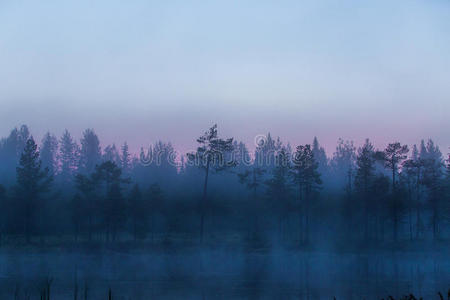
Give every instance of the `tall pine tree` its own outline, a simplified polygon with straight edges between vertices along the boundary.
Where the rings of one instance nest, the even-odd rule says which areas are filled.
[[[37,146],[33,138],[31,136],[27,141],[23,152],[21,156],[19,165],[17,168],[17,183],[16,192],[17,197],[20,202],[20,206],[19,210],[23,220],[24,220],[24,226],[23,231],[27,242],[30,242],[31,235],[34,233],[33,229],[37,227],[37,214],[43,205],[43,200],[42,195],[49,190],[52,179],[47,168],[43,170],[41,167],[41,162],[39,159],[39,151],[37,150]]]

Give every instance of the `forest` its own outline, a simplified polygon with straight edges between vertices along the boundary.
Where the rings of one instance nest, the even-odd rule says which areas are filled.
[[[86,129],[78,143],[66,129],[60,137],[48,132],[41,141],[35,141],[28,127],[24,125],[14,129],[0,141],[0,245],[25,245],[29,244],[58,245],[116,243],[124,245],[160,245],[177,248],[203,244],[222,246],[239,245],[254,249],[278,246],[292,248],[359,249],[409,247],[446,243],[449,239],[450,195],[450,160],[431,139],[418,141],[418,145],[407,145],[394,141],[384,149],[376,149],[368,138],[358,149],[352,141],[339,140],[334,153],[328,157],[316,137],[308,144],[292,146],[269,134],[256,137],[254,152],[250,152],[245,144],[230,137],[222,137],[215,124],[196,139],[198,149],[190,153],[178,153],[170,142],[156,141],[136,154],[131,154],[126,141],[121,145],[102,145],[94,129]]]

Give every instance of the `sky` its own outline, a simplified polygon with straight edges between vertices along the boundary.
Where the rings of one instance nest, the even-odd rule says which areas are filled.
[[[450,143],[450,2],[446,0],[414,1],[315,1],[232,1],[176,1],[60,1],[0,0],[0,136],[6,136],[13,127],[26,123],[38,140],[48,130],[60,136],[66,127],[78,139],[85,128],[94,128],[104,144],[128,142],[134,151],[158,140],[170,141],[181,151],[194,149],[196,138],[214,123],[218,123],[220,135],[244,141],[253,149],[255,136],[269,132],[294,146],[311,142],[316,135],[330,156],[339,138],[354,140],[358,146],[368,137],[380,148],[393,141],[412,144],[431,137],[447,154]]]

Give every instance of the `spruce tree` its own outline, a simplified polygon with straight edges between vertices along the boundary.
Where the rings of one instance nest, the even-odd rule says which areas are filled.
[[[17,185],[16,190],[17,196],[20,201],[20,213],[24,221],[24,233],[27,242],[29,242],[34,228],[36,228],[36,221],[38,211],[43,205],[43,200],[42,195],[49,191],[52,178],[49,174],[49,169],[41,169],[41,162],[39,159],[39,151],[37,150],[37,146],[33,138],[31,136],[26,143],[25,147],[21,156],[19,165],[16,170],[17,174]]]
[[[309,144],[302,146],[303,145],[298,146],[294,155],[292,162],[292,173],[295,184],[299,187],[299,207],[304,207],[305,221],[304,241],[309,243],[310,233],[310,208],[313,194],[319,190],[322,183],[321,177],[318,171],[318,164],[314,156],[311,146]],[[303,223],[302,218],[299,222]]]
[[[369,230],[369,202],[371,197],[370,190],[374,176],[375,166],[376,161],[374,147],[367,138],[365,144],[358,149],[358,154],[356,160],[356,165],[355,186],[358,193],[363,200],[364,204],[364,236],[366,240],[368,240]]]

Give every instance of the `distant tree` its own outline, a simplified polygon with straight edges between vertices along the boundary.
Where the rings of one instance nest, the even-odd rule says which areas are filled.
[[[57,155],[58,147],[58,142],[57,137],[47,132],[42,140],[42,144],[40,148],[40,158],[42,162],[42,167],[48,169],[51,176],[53,176],[56,174],[58,167]]]
[[[265,183],[267,186],[267,193],[269,197],[272,201],[272,206],[274,210],[278,216],[278,229],[280,238],[282,237],[283,229],[282,227],[283,223],[283,217],[285,213],[289,203],[291,191],[290,176],[290,170],[291,166],[290,162],[290,158],[288,155],[285,147],[282,147],[280,151],[276,155],[274,167],[272,170],[272,177],[268,179]]]
[[[423,197],[424,192],[423,189],[424,165],[423,159],[421,159],[420,154],[416,145],[413,146],[412,154],[411,158],[413,162],[413,166],[415,167],[415,171],[414,171],[416,178],[414,185],[415,187],[415,192],[416,214],[416,239],[418,239],[424,227],[421,216]]]
[[[402,163],[402,171],[401,175],[403,182],[406,186],[408,194],[408,202],[410,230],[410,238],[411,240],[412,220],[412,210],[415,209],[416,213],[415,229],[416,228],[415,234],[415,238],[418,239],[423,228],[423,223],[421,217],[421,212],[423,209],[423,205],[422,200],[424,192],[423,188],[424,170],[424,160],[420,156],[419,150],[416,145],[413,145],[411,157]],[[423,140],[421,144],[423,145]]]
[[[384,152],[378,152],[377,157],[383,161],[386,168],[391,169],[392,179],[392,191],[395,192],[396,190],[397,176],[399,171],[399,167],[403,161],[407,158],[407,154],[409,150],[407,145],[402,145],[398,142],[395,142],[388,145]]]
[[[281,150],[282,144],[279,138],[273,139],[270,133],[268,133],[267,136],[261,136],[261,138],[256,140],[255,160],[254,164],[259,167],[265,169],[270,174],[275,166],[275,162],[277,153]]]
[[[178,164],[176,160],[177,158],[176,152],[171,144],[160,141],[157,141],[145,151],[142,147],[139,159],[132,164],[132,172],[138,183],[142,186],[146,185],[150,182],[158,183],[163,189],[174,191],[173,187],[175,182],[179,175],[177,170]]]
[[[214,125],[196,140],[200,144],[195,153],[188,153],[187,156],[191,164],[198,166],[203,169],[204,169],[205,173],[203,188],[203,194],[200,206],[201,213],[200,228],[200,240],[203,241],[204,229],[204,222],[206,209],[207,191],[209,173],[211,169],[216,172],[220,172],[236,165],[234,161],[229,162],[225,160],[225,153],[233,151],[233,138],[225,139],[218,138],[217,125]]]
[[[73,139],[68,130],[66,129],[63,134],[60,140],[59,152],[60,168],[60,175],[61,181],[65,184],[71,183],[74,176],[76,172],[78,162],[79,150],[77,143]]]
[[[365,144],[358,149],[358,154],[356,160],[356,165],[355,186],[358,193],[362,198],[364,202],[364,235],[366,240],[368,240],[369,230],[369,200],[371,197],[371,187],[375,174],[375,164],[376,160],[375,155],[375,151],[373,146],[367,138]]]
[[[139,238],[144,238],[148,230],[149,208],[149,202],[145,200],[138,185],[136,183],[131,190],[129,197],[129,211],[130,217],[132,224],[132,231],[135,242]]]
[[[102,161],[104,162],[109,161],[113,162],[119,166],[121,165],[121,158],[119,153],[114,143],[113,145],[109,145],[104,148],[104,152],[102,157]]]
[[[330,165],[334,176],[334,180],[338,183],[340,187],[344,186],[347,193],[348,198],[350,198],[352,194],[353,188],[353,180],[355,164],[356,153],[356,149],[352,141],[345,141],[339,138],[338,144],[331,160]]]
[[[101,159],[101,152],[100,143],[98,137],[92,129],[87,129],[83,132],[83,136],[81,140],[81,146],[79,164],[79,172],[86,174],[91,174],[95,170],[95,166],[100,163]]]
[[[128,174],[130,172],[131,166],[131,156],[129,152],[129,148],[127,142],[126,142],[122,145],[121,150],[120,165],[124,174]]]
[[[249,150],[243,142],[239,142],[235,141],[233,143],[233,151],[234,159],[236,163],[236,166],[235,171],[238,173],[243,173],[248,170],[251,165],[253,165],[257,167],[252,160],[250,156]]]
[[[16,167],[18,166],[22,152],[30,135],[28,127],[26,125],[22,125],[19,129],[15,128],[12,130],[7,138],[1,140],[0,145],[0,161],[2,162],[0,165],[0,177],[4,177],[3,178],[4,183],[11,184],[14,182],[16,175]]]
[[[42,205],[42,195],[49,191],[52,178],[49,174],[48,169],[42,170],[36,143],[32,137],[30,137],[27,142],[20,159],[19,167],[17,167],[17,181],[16,194],[21,204],[21,214],[24,221],[24,233],[28,243],[36,225],[36,214]]]
[[[318,172],[320,173],[322,178],[328,174],[328,161],[325,150],[323,147],[321,147],[316,136],[314,138],[312,146],[312,152],[316,161],[318,164]]]
[[[397,241],[398,239],[398,227],[400,220],[400,211],[401,209],[400,196],[397,189],[397,180],[399,169],[399,167],[403,161],[407,158],[407,154],[409,150],[407,145],[402,145],[398,142],[396,142],[388,145],[384,152],[378,152],[377,157],[384,162],[385,167],[391,170],[392,178],[392,202],[391,209],[394,227],[394,240]]]
[[[422,182],[427,191],[427,196],[432,212],[432,220],[431,220],[433,231],[433,238],[435,239],[439,238],[439,229],[441,221],[444,216],[443,212],[448,209],[446,201],[443,201],[445,195],[443,183],[443,178],[444,164],[441,151],[440,151],[438,146],[429,138],[425,147],[423,147],[423,141],[422,144],[420,155],[424,170],[422,178]]]
[[[153,181],[161,186],[168,188],[167,183],[173,184],[177,173],[176,166],[176,152],[173,147],[171,143],[165,143],[161,141],[157,141],[153,146],[152,153],[154,159],[153,170],[150,170],[154,173]]]
[[[101,164],[96,166],[95,171],[92,175],[92,179],[96,186],[99,188],[103,187],[105,192],[103,193],[101,209],[102,218],[105,226],[107,241],[111,235],[113,241],[116,239],[118,231],[122,228],[125,223],[126,217],[125,209],[126,203],[121,190],[121,184],[127,184],[130,182],[129,178],[122,178],[122,171],[114,162],[106,161]]]
[[[313,194],[318,192],[322,183],[321,177],[318,171],[319,166],[314,156],[311,146],[307,144],[307,145],[297,147],[292,163],[293,177],[295,183],[299,189],[299,205],[304,207],[305,219],[305,231],[304,238],[305,242],[309,242],[310,234],[309,223],[310,225],[310,209]],[[301,225],[303,222],[302,217],[300,221]]]

